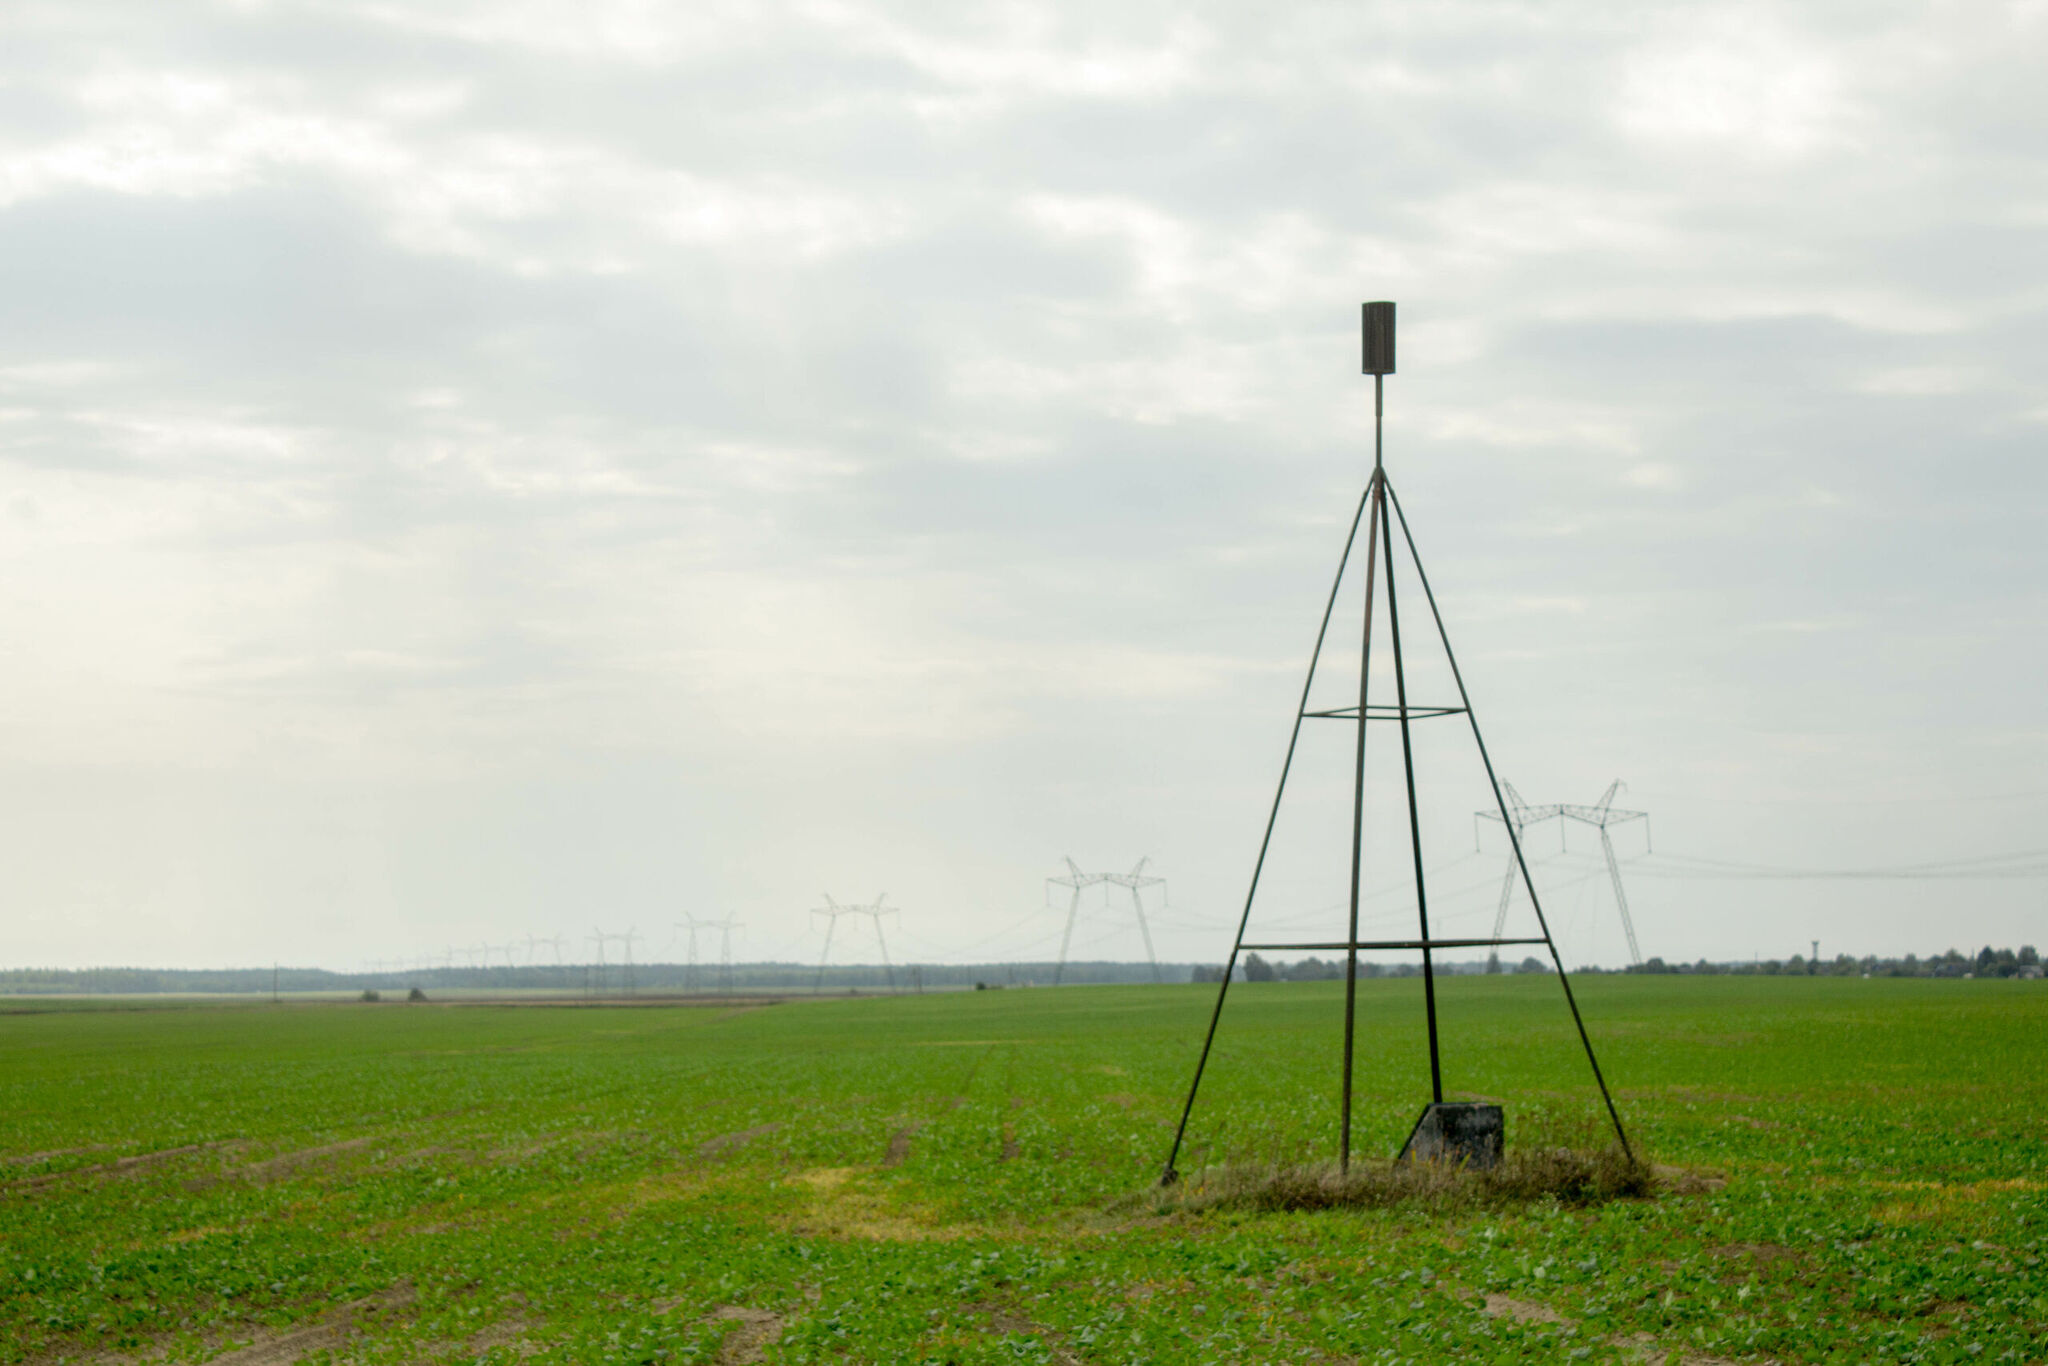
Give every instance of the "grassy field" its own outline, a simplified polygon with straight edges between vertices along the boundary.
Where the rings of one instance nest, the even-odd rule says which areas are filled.
[[[1213,989],[1184,987],[1008,991],[726,1008],[283,1005],[14,1013],[0,1021],[0,1362],[84,1360],[701,1362],[2040,1361],[2048,1358],[2047,992],[2039,982],[1609,976],[1582,982],[1587,1016],[1632,1134],[1656,1162],[1691,1172],[1679,1190],[1591,1207],[1160,1213],[1149,1200]],[[1334,1144],[1339,989],[1332,983],[1236,987],[1184,1165],[1325,1157]],[[1506,1102],[1510,1144],[1599,1141],[1593,1096],[1553,979],[1513,976],[1445,980],[1446,1087]],[[1360,1087],[1365,1148],[1391,1153],[1427,1094],[1417,983],[1362,983]]]

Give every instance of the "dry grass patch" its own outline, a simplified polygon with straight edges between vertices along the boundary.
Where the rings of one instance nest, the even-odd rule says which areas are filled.
[[[1155,1189],[1145,1199],[1156,1213],[1225,1209],[1245,1209],[1269,1212],[1351,1208],[1380,1208],[1411,1204],[1444,1208],[1524,1204],[1550,1200],[1572,1205],[1590,1205],[1616,1199],[1651,1197],[1660,1189],[1655,1171],[1647,1164],[1627,1157],[1617,1148],[1589,1151],[1566,1148],[1511,1150],[1496,1169],[1478,1170],[1443,1163],[1355,1162],[1349,1172],[1340,1172],[1334,1164],[1216,1166],[1191,1173],[1172,1186]]]
[[[935,1210],[903,1200],[895,1183],[875,1183],[871,1167],[818,1168],[795,1175],[790,1184],[808,1189],[812,1194],[799,1208],[776,1221],[787,1230],[811,1236],[882,1241],[946,1241],[985,1234],[981,1227],[945,1223]]]

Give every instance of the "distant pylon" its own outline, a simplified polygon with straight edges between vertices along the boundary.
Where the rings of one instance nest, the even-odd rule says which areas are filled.
[[[1154,982],[1161,981],[1160,972],[1142,903],[1142,888],[1165,885],[1165,878],[1146,875],[1144,871],[1151,858],[1147,856],[1139,860],[1130,873],[1084,873],[1070,856],[1064,859],[1069,871],[1067,875],[1047,878],[1048,884],[1071,888],[1069,912],[1062,938],[1053,985],[1059,985],[1062,979],[1082,892],[1088,886],[1103,884],[1125,887],[1131,892],[1137,922],[1145,945]]]
[[[842,916],[853,915],[866,916],[872,919],[890,988],[894,988],[893,969],[888,956],[882,926],[882,916],[899,914],[894,908],[888,908],[883,904],[887,893],[878,894],[875,903],[864,905],[840,905],[829,894],[825,895],[826,907],[812,909],[812,914],[828,916],[828,928],[814,984],[814,992],[821,989],[830,947],[838,921]]]
[[[1558,816],[1559,808],[1554,804],[1534,808],[1524,801],[1510,782],[1501,783],[1505,799],[1500,810],[1483,810],[1475,813],[1476,819],[1511,823],[1515,831],[1515,842],[1519,844],[1521,832],[1530,826]],[[1499,899],[1496,918],[1491,937],[1497,940],[1502,937],[1513,888],[1517,879],[1517,862],[1510,857]],[[1501,971],[1497,946],[1489,949],[1486,970],[1489,975]]]
[[[719,930],[721,941],[720,970],[720,989],[726,992],[731,991],[731,936],[738,923],[735,917],[729,916],[722,920],[705,919],[686,914],[684,921],[676,922],[676,927],[687,931],[689,946],[685,977],[685,990],[692,990],[697,986],[698,954],[697,931]]]
[[[1514,825],[1517,843],[1521,830],[1549,819],[1570,820],[1597,827],[1632,964],[1640,966],[1643,961],[1609,830],[1611,826],[1642,819],[1648,832],[1648,812],[1612,809],[1612,801],[1626,786],[1617,778],[1594,805],[1552,804],[1532,807],[1523,802],[1510,784],[1502,783],[1509,800],[1504,806],[1506,820]],[[1492,937],[1502,936],[1517,871],[1515,861],[1511,858],[1502,890]],[[1503,821],[1502,813],[1482,810],[1475,815],[1481,820]],[[1497,954],[1489,954],[1488,972],[1499,971]]]
[[[1640,966],[1643,962],[1609,830],[1611,826],[1639,819],[1645,822],[1646,842],[1648,838],[1648,812],[1612,809],[1611,803],[1625,785],[1617,778],[1605,792],[1598,803],[1592,806],[1561,805],[1559,811],[1563,818],[1595,826],[1598,830],[1603,851],[1610,875],[1615,899],[1633,963]]]
[[[603,989],[607,965],[605,947],[608,942],[617,942],[623,944],[622,983],[624,992],[630,995],[634,986],[632,970],[632,944],[639,937],[636,928],[630,928],[626,933],[608,934],[600,929],[586,937],[595,943],[597,951],[598,988]]]

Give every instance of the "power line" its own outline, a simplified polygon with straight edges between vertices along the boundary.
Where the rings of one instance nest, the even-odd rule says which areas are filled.
[[[2034,879],[2048,876],[2048,851],[2035,850],[1965,859],[1887,866],[1819,868],[1756,864],[1661,852],[1654,855],[1655,862],[1641,868],[1640,875],[1670,879],[1699,880],[1886,880],[1918,881]]]

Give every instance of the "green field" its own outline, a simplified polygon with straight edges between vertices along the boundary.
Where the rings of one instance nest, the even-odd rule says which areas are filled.
[[[631,1362],[2038,1361],[2048,1358],[2047,989],[2035,982],[1609,976],[1581,982],[1587,1016],[1632,1135],[1657,1163],[1690,1172],[1676,1191],[1592,1207],[1158,1213],[1148,1201],[1214,989],[1185,987],[1024,990],[723,1008],[301,1005],[47,1011],[0,1017],[0,1362],[126,1359]],[[1337,984],[1236,987],[1184,1164],[1315,1159],[1334,1146]],[[1447,1089],[1506,1102],[1510,1144],[1596,1141],[1592,1092],[1553,978],[1508,976],[1443,981]],[[1417,982],[1361,984],[1361,1118],[1368,1150],[1391,1152],[1427,1094]]]

